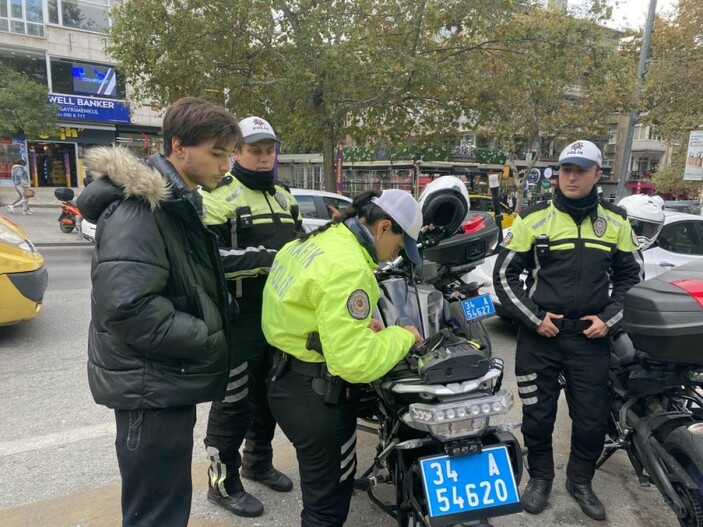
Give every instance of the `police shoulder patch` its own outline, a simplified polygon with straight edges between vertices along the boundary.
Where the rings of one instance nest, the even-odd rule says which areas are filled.
[[[603,217],[598,217],[593,223],[593,228],[594,232],[597,237],[602,237],[605,233],[607,229],[607,220]]]
[[[283,210],[288,210],[288,201],[285,195],[281,192],[277,191],[274,196],[275,200],[276,200]]]
[[[370,303],[368,295],[363,289],[357,289],[351,293],[347,301],[347,308],[350,314],[354,319],[363,320],[367,318],[370,312]]]
[[[513,237],[512,232],[509,231],[505,236],[504,240],[503,241],[504,246],[508,246]]]

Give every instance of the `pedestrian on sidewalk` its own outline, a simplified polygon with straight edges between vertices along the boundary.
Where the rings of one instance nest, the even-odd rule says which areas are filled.
[[[26,169],[26,161],[20,157],[13,163],[12,170],[12,180],[19,197],[13,204],[7,206],[7,208],[10,213],[14,213],[14,209],[21,204],[23,214],[27,215],[33,213],[29,207],[29,198],[28,194],[31,192],[29,178]]]
[[[197,186],[215,187],[230,168],[229,157],[240,134],[236,118],[223,108],[193,97],[174,102],[167,110],[163,120],[164,155],[157,153],[144,162],[121,147],[99,147],[88,151],[85,163],[94,180],[77,198],[83,218],[97,224],[96,249],[92,265],[92,311],[88,347],[88,382],[95,401],[115,410],[116,428],[115,446],[122,482],[122,527],[154,526],[187,527],[192,496],[191,470],[196,404],[224,398],[230,366],[230,325],[232,313],[216,238],[201,222],[202,203]]]

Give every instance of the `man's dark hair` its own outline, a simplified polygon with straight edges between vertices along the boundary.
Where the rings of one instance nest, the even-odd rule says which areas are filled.
[[[18,158],[12,163],[15,164],[24,166],[26,165],[26,161],[22,158]]]
[[[187,97],[178,100],[169,106],[164,117],[162,128],[164,140],[164,152],[167,157],[172,153],[172,138],[179,138],[183,146],[196,146],[215,138],[218,146],[228,147],[234,144],[241,134],[236,117],[224,108],[195,97]]]

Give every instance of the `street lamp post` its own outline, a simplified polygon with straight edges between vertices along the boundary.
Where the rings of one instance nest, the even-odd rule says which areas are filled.
[[[635,96],[635,108],[630,114],[618,180],[617,191],[616,193],[618,202],[624,195],[625,185],[630,164],[630,159],[632,151],[632,144],[635,124],[639,115],[639,108],[641,93],[650,46],[656,9],[656,0],[650,0],[649,8],[641,50],[637,75],[637,80]]]

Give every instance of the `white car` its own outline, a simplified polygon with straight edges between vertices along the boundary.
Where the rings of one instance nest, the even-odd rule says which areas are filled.
[[[646,279],[652,278],[675,267],[691,261],[703,261],[703,217],[697,215],[665,210],[665,221],[657,240],[652,246],[643,252]],[[494,255],[486,259],[483,264],[469,274],[466,280],[485,284],[485,292],[489,293],[495,305],[497,314],[504,318],[510,318],[508,314],[503,310],[493,287],[492,276],[497,256]]]
[[[703,261],[703,216],[667,210],[664,210],[665,216],[664,225],[656,241],[650,248],[643,252],[645,267],[645,278],[651,278],[678,266],[691,261]]]
[[[299,205],[301,215],[303,219],[303,226],[306,232],[311,232],[328,223],[334,210],[342,212],[351,205],[352,200],[346,196],[324,191],[296,188],[292,188],[291,191]]]
[[[331,218],[332,209],[342,212],[352,203],[351,199],[345,196],[328,192],[315,190],[294,188],[291,191],[299,205],[301,215],[303,219],[303,228],[308,232],[313,231],[329,222]],[[83,219],[80,226],[81,236],[88,241],[95,242],[95,225]]]

